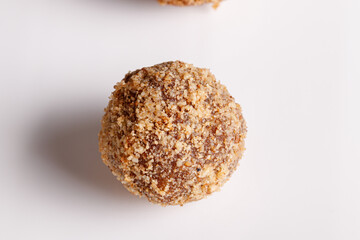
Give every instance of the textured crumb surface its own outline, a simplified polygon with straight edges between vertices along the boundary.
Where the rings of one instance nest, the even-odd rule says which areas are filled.
[[[229,178],[236,168],[244,150],[244,141],[246,134],[246,125],[241,112],[241,108],[229,94],[225,86],[219,83],[208,69],[202,69],[179,61],[158,64],[152,67],[147,67],[128,73],[122,81],[116,84],[102,120],[102,128],[99,135],[99,146],[103,161],[130,192],[139,196],[146,196],[151,202],[163,205],[182,205],[188,202],[201,199],[218,190]]]
[[[163,5],[167,5],[167,4],[171,5],[182,6],[201,5],[207,3],[213,3],[214,8],[218,7],[220,3],[223,0],[158,0],[159,3]]]

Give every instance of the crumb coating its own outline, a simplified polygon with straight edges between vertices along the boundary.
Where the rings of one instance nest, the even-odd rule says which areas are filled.
[[[197,68],[192,65],[178,61],[174,61],[143,68],[127,74],[123,80],[114,86],[115,90],[112,94],[104,115],[102,119],[102,128],[99,134],[99,147],[103,161],[117,178],[132,193],[139,196],[146,196],[149,201],[162,205],[181,205],[185,203],[201,199],[218,190],[230,177],[236,169],[245,149],[244,142],[247,130],[240,105],[236,103],[224,85],[220,84],[208,69]]]
[[[158,0],[159,3],[163,5],[167,5],[184,6],[201,5],[207,3],[213,3],[213,7],[215,8],[219,6],[219,5],[222,0]]]

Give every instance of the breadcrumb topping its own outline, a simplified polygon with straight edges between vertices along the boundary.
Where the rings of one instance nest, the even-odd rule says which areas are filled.
[[[247,130],[240,105],[236,103],[224,86],[218,82],[208,69],[197,68],[192,65],[178,61],[174,61],[143,68],[127,74],[123,80],[114,86],[115,90],[112,94],[102,120],[102,128],[99,134],[99,146],[103,161],[130,192],[139,196],[146,196],[149,201],[163,205],[182,205],[188,202],[199,200],[216,191],[227,181],[236,169],[245,149],[244,142]]]
[[[217,8],[222,0],[158,0],[158,2],[162,5],[168,5],[183,6],[200,5],[208,3],[213,3],[213,7],[216,8]]]

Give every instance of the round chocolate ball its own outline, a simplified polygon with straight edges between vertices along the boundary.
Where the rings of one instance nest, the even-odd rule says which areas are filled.
[[[220,188],[230,177],[236,169],[245,149],[244,142],[247,130],[240,106],[229,93],[225,86],[220,83],[208,69],[198,68],[180,61],[174,61],[143,68],[127,74],[123,80],[116,84],[102,120],[102,128],[99,134],[99,147],[103,161],[130,192],[139,196],[145,196],[151,202],[163,205],[182,205],[188,202],[202,199]]]

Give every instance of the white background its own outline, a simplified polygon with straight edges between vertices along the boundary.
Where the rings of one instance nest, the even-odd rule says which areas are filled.
[[[337,0],[227,0],[215,11],[210,6],[181,8],[160,6],[153,0],[0,0],[0,210],[0,239],[256,239],[328,239],[360,239],[360,156],[359,151],[360,93],[360,2]],[[239,169],[221,191],[204,200],[179,207],[162,207],[151,204],[128,193],[101,162],[97,148],[97,134],[102,113],[113,87],[128,71],[170,60],[182,60],[211,70],[242,106],[248,125],[247,150]]]

